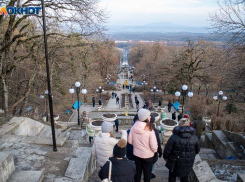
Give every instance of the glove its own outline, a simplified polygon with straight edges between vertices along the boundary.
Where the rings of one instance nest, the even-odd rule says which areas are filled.
[[[162,157],[162,153],[160,153],[159,156],[160,159]]]

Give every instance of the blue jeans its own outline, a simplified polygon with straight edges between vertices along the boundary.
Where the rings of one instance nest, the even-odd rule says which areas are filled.
[[[93,139],[93,137],[89,136],[89,142],[91,143]]]

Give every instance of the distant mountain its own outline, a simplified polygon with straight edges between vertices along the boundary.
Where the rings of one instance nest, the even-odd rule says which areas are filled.
[[[108,33],[112,33],[127,32],[163,32],[161,33],[170,32],[181,32],[200,33],[206,33],[208,32],[204,27],[188,26],[170,23],[171,22],[156,22],[152,23],[140,26],[109,26],[108,29],[109,27]]]

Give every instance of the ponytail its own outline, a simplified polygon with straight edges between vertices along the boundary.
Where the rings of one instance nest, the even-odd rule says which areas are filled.
[[[153,122],[152,124],[148,118],[144,121],[142,121],[146,123],[145,129],[148,130],[152,131],[154,129]]]

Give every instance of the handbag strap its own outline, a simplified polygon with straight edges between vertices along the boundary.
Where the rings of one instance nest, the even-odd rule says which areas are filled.
[[[188,143],[189,146],[189,139],[188,137],[186,144],[181,150],[181,151],[177,157],[178,159],[185,148]]]
[[[109,182],[111,181],[111,175],[112,167],[112,163],[113,162],[109,161],[109,173],[108,178]]]

